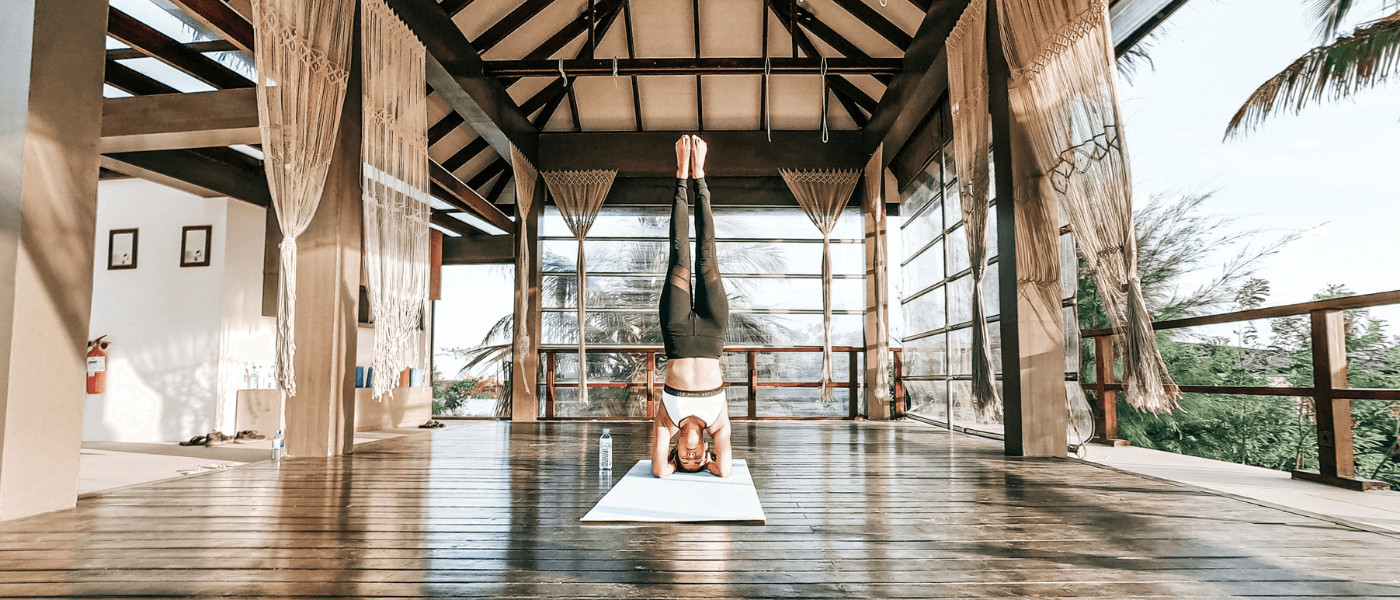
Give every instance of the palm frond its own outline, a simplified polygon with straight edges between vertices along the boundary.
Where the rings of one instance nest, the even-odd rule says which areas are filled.
[[[1228,125],[1224,137],[1228,139],[1254,129],[1275,112],[1291,110],[1295,115],[1309,105],[1325,100],[1335,100],[1349,97],[1360,90],[1381,84],[1400,70],[1400,11],[1358,28],[1351,35],[1339,38],[1333,43],[1313,49],[1259,87],[1236,113]]]
[[[1317,22],[1315,33],[1317,43],[1325,44],[1331,41],[1341,29],[1341,25],[1356,4],[1354,0],[1312,0],[1311,5],[1312,18]]]

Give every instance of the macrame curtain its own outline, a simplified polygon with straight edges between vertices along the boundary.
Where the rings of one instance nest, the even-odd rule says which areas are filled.
[[[320,200],[335,143],[346,89],[355,0],[252,0],[253,18],[257,33],[255,59],[260,130],[269,189],[283,239],[280,246],[276,373],[280,385],[288,397],[296,394],[294,366],[294,313],[296,296],[297,238],[309,226]]]
[[[397,385],[398,373],[423,359],[415,341],[427,299],[429,271],[428,244],[430,211],[428,174],[425,48],[382,0],[364,0],[362,7],[363,120],[362,155],[363,242],[367,293],[375,328],[373,355],[373,397],[379,399]]]
[[[530,280],[529,273],[532,263],[529,256],[530,244],[526,237],[526,221],[531,213],[538,175],[536,169],[518,149],[512,145],[511,156],[516,193],[517,230],[516,234],[517,246],[515,310],[517,315],[526,315],[530,312],[528,303]],[[528,327],[516,327],[513,332],[514,342],[513,360],[522,361],[531,355],[532,349]],[[516,319],[517,323],[525,323],[526,319]]]
[[[1150,314],[1146,306],[1137,269],[1136,233],[1132,215],[1132,187],[1115,85],[1114,48],[1110,33],[1106,0],[997,0],[1000,28],[1012,77],[1011,106],[1025,126],[1040,171],[1061,200],[1088,266],[1093,270],[1106,312],[1122,340],[1126,398],[1136,408],[1157,413],[1171,411],[1180,395],[1154,345]]]
[[[867,310],[865,322],[866,332],[866,366],[867,412],[873,416],[878,413],[870,408],[875,406],[888,407],[890,403],[888,285],[887,222],[883,195],[884,173],[882,148],[877,148],[864,169],[865,195],[863,208],[866,257],[866,278]]]
[[[972,273],[972,394],[976,409],[983,415],[996,415],[1001,412],[1002,402],[996,388],[984,296],[988,257],[987,239],[988,213],[990,123],[987,76],[986,31],[986,0],[971,0],[946,41],[950,100],[959,191]]]
[[[578,246],[576,275],[577,279],[578,361],[579,402],[588,404],[586,342],[586,268],[584,240],[604,202],[617,173],[617,170],[590,170],[545,172],[541,174],[565,222],[576,238]]]
[[[803,209],[823,236],[822,275],[823,327],[824,332],[821,377],[821,400],[826,403],[833,399],[831,355],[832,338],[831,295],[832,270],[830,252],[830,235],[847,204],[862,174],[860,170],[803,171],[779,169],[780,173]],[[856,402],[857,398],[851,398],[850,402]]]

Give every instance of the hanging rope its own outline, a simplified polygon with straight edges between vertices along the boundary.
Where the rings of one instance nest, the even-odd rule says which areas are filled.
[[[308,227],[319,205],[338,131],[347,83],[354,0],[329,0],[322,2],[304,2],[300,0],[253,0],[253,19],[257,30],[255,59],[260,130],[270,194],[281,232],[277,333],[276,376],[286,396],[295,396],[294,341],[297,261],[297,239]]]
[[[618,66],[618,59],[615,55],[612,60],[612,75],[614,87],[617,88],[618,84],[619,69]]]
[[[569,83],[568,79],[565,72],[564,65],[564,60],[562,57],[558,59],[558,68],[559,74],[562,80],[563,87],[568,87]]]
[[[985,302],[985,278],[988,267],[987,231],[989,207],[989,169],[990,123],[986,47],[986,0],[971,0],[947,39],[949,93],[955,148],[954,154],[962,212],[972,272],[972,395],[975,408],[984,418],[993,419],[1002,413],[1002,400],[996,388]]]
[[[516,230],[517,250],[515,274],[516,281],[514,298],[515,306],[516,322],[521,323],[529,322],[524,316],[529,314],[528,296],[531,279],[529,271],[534,263],[530,258],[530,244],[527,238],[527,220],[531,214],[538,176],[536,169],[528,160],[519,149],[512,145],[511,150],[511,159],[516,190]],[[531,342],[529,327],[513,326],[514,346],[513,361],[523,361],[534,356],[534,347]]]
[[[1122,138],[1112,42],[1106,0],[997,0],[1001,33],[1012,78],[1011,106],[1025,126],[1039,172],[1044,174],[1060,199],[1088,267],[1093,271],[1106,313],[1123,345],[1126,400],[1136,408],[1157,413],[1171,411],[1180,396],[1154,343],[1154,336],[1138,273],[1136,232],[1132,211],[1132,186],[1129,160]]]
[[[824,55],[821,59],[821,64],[820,68],[822,88],[821,117],[821,139],[823,143],[827,143],[829,139],[828,120],[828,97],[829,95],[827,77],[827,59]]]
[[[848,202],[862,173],[858,170],[804,171],[779,169],[779,171],[793,194],[813,223],[823,235],[822,278],[823,326],[824,331],[821,380],[821,400],[825,403],[833,400],[831,355],[832,337],[831,290],[832,270],[830,252],[830,235]]]
[[[578,247],[576,275],[577,279],[578,363],[579,401],[586,405],[588,401],[586,340],[586,259],[584,245],[585,238],[603,204],[617,174],[617,170],[592,170],[588,171],[565,171],[545,172],[541,174],[565,222],[576,238]]]
[[[417,336],[428,295],[430,202],[429,198],[426,101],[425,54],[423,45],[382,0],[364,0],[362,8],[362,99],[363,105],[362,174],[363,243],[367,294],[374,323],[373,369],[382,376],[373,379],[372,396],[379,401],[397,385],[396,374],[424,360]]]
[[[771,71],[771,61],[770,57],[765,56],[764,61],[763,86],[764,104],[765,128],[767,136],[767,141],[771,143],[771,94],[769,90],[769,86]]]

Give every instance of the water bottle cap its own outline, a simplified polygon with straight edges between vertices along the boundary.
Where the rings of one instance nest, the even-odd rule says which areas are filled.
[[[610,428],[605,427],[604,429],[603,427],[603,433],[605,434],[609,434],[610,432]]]

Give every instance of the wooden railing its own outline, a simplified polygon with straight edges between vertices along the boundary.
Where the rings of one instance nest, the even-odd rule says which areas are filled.
[[[832,353],[848,353],[849,365],[847,380],[843,382],[832,381],[830,387],[849,389],[847,417],[758,417],[757,412],[758,387],[794,388],[821,388],[821,382],[759,381],[756,355],[763,353],[795,353],[822,352],[822,347],[785,347],[732,347],[724,349],[726,353],[747,355],[747,379],[739,382],[725,381],[724,387],[747,386],[747,410],[745,415],[730,415],[734,419],[805,419],[858,418],[859,414],[861,356],[865,349],[859,347],[833,346]],[[660,348],[639,346],[635,347],[611,347],[586,350],[590,354],[645,354],[646,375],[644,381],[587,381],[588,389],[608,388],[646,389],[646,419],[654,418],[663,382],[657,379],[657,357],[663,352]],[[578,350],[570,348],[542,348],[541,352],[544,369],[545,419],[570,420],[604,419],[641,420],[641,417],[560,417],[556,415],[557,388],[579,388],[578,381],[563,382],[557,381],[557,358],[559,354],[576,354]]]
[[[1181,392],[1253,395],[1310,397],[1314,400],[1319,471],[1294,470],[1293,477],[1359,490],[1389,488],[1382,482],[1361,479],[1356,476],[1351,411],[1351,401],[1355,399],[1382,400],[1400,400],[1400,389],[1352,388],[1348,386],[1344,310],[1400,304],[1399,290],[1205,316],[1156,322],[1153,329],[1164,330],[1292,316],[1309,315],[1311,320],[1311,337],[1314,383],[1313,387],[1262,387],[1181,385]],[[1124,389],[1114,373],[1114,342],[1111,329],[1083,330],[1082,336],[1095,342],[1095,383],[1084,386],[1095,395],[1094,409],[1098,442],[1119,445],[1117,419],[1117,393]]]

